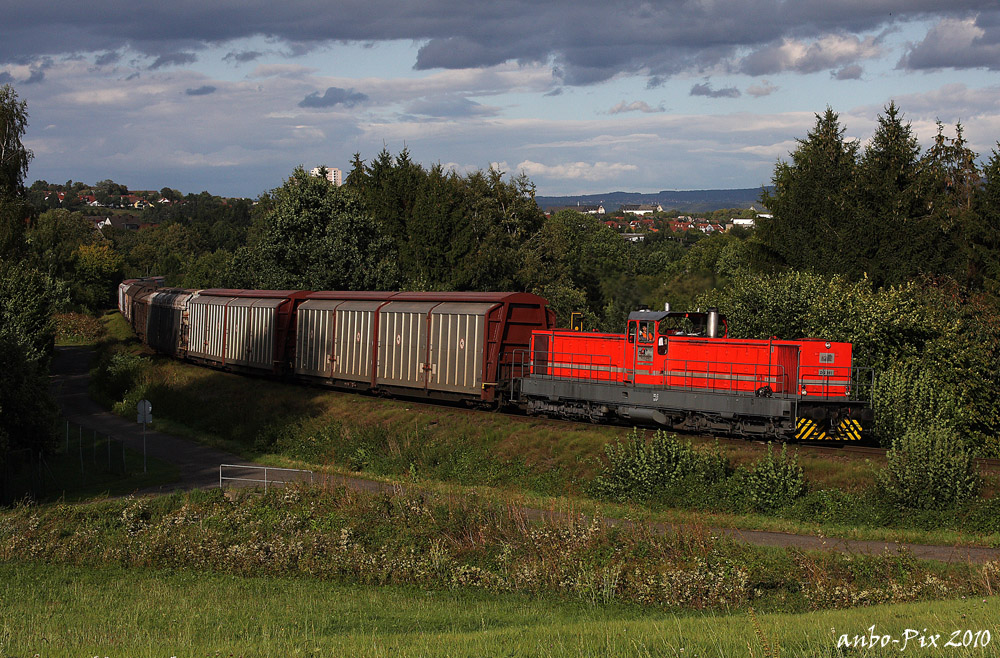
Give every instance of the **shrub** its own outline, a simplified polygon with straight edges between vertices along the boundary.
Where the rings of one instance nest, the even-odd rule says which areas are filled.
[[[903,435],[908,428],[934,426],[956,430],[969,424],[962,419],[961,407],[954,388],[941,381],[939,375],[919,362],[907,361],[893,366],[877,374],[872,399],[876,420],[874,432],[882,445],[889,446],[894,438]]]
[[[143,381],[148,361],[142,357],[128,352],[117,351],[102,356],[97,367],[92,373],[92,379],[98,391],[114,402],[118,402],[124,399],[127,393]]]
[[[878,474],[877,483],[882,496],[892,503],[905,507],[928,510],[949,508],[975,497],[979,491],[981,484],[972,452],[951,429],[939,426],[932,426],[922,429],[910,429],[894,442],[892,447],[887,453],[887,464],[885,469]]]
[[[767,511],[786,506],[805,492],[806,484],[803,470],[798,461],[797,454],[790,457],[787,452],[787,446],[783,444],[780,453],[776,454],[770,441],[767,447],[767,452],[754,463],[753,468],[743,473],[741,480],[744,488],[743,494],[749,506],[756,511]]]
[[[658,430],[648,443],[637,430],[633,429],[622,443],[609,444],[605,449],[607,464],[603,472],[595,478],[592,488],[595,494],[602,497],[620,499],[632,498],[645,499],[656,497],[658,493],[690,476],[695,476],[710,482],[719,481],[726,476],[728,465],[726,458],[717,451],[705,454],[697,452],[689,442],[683,444],[674,436]]]

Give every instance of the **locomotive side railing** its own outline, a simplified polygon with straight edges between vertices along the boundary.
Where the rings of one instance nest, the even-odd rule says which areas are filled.
[[[659,386],[681,390],[774,396],[799,399],[805,397],[832,397],[870,400],[874,376],[870,368],[798,366],[793,380],[781,364],[760,364],[705,360],[667,359],[661,372],[642,368],[627,368],[614,364],[608,355],[547,351],[549,350],[514,350],[511,361],[511,398],[516,397],[517,377],[553,380],[564,380],[594,383],[618,383],[624,386]]]
[[[845,395],[853,400],[864,401],[871,401],[874,384],[874,372],[873,368],[844,366],[837,368],[810,366],[799,366],[797,373],[797,379],[800,389],[808,390],[810,396],[832,397]]]

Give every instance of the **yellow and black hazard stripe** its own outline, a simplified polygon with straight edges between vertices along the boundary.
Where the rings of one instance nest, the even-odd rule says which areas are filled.
[[[838,425],[838,432],[840,440],[849,441],[862,441],[862,428],[861,424],[858,420],[851,418],[844,418]]]
[[[829,438],[825,431],[813,420],[805,418],[799,418],[797,423],[796,438],[801,441],[811,441],[826,440]]]
[[[822,441],[826,440],[839,441],[862,441],[862,426],[858,420],[851,418],[846,418],[840,421],[833,430],[829,433],[816,421],[806,418],[798,418],[795,439],[802,441]]]

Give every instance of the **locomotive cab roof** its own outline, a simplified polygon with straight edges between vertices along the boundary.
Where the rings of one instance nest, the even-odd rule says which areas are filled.
[[[727,323],[726,316],[719,314],[714,308],[706,312],[700,311],[662,311],[642,310],[632,311],[628,317],[628,321],[651,321],[659,323],[661,335],[672,335],[725,337],[727,333]],[[713,323],[709,317],[715,315],[714,326],[721,327],[721,333],[715,333],[711,327]]]
[[[637,310],[630,313],[628,317],[629,321],[635,320],[646,321],[660,321],[667,318],[680,319],[687,319],[696,324],[703,324],[707,323],[709,312],[697,311],[665,311]],[[726,320],[726,315],[718,314],[719,321]]]

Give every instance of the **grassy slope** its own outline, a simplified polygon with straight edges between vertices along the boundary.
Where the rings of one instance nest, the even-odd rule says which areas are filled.
[[[226,575],[0,563],[0,655],[80,656],[85,655],[150,657],[208,655],[269,656],[426,656],[749,656],[877,656],[900,655],[900,650],[836,652],[837,636],[865,634],[873,623],[878,633],[901,637],[907,627],[943,634],[942,645],[952,630],[1000,629],[1000,598],[906,604],[819,613],[759,615],[759,634],[748,614],[649,612],[636,607],[608,607],[518,595],[489,595],[459,591],[422,591],[408,588],[349,586],[298,579],[237,577]],[[961,657],[995,655],[998,637],[985,649],[909,649],[905,655]]]

